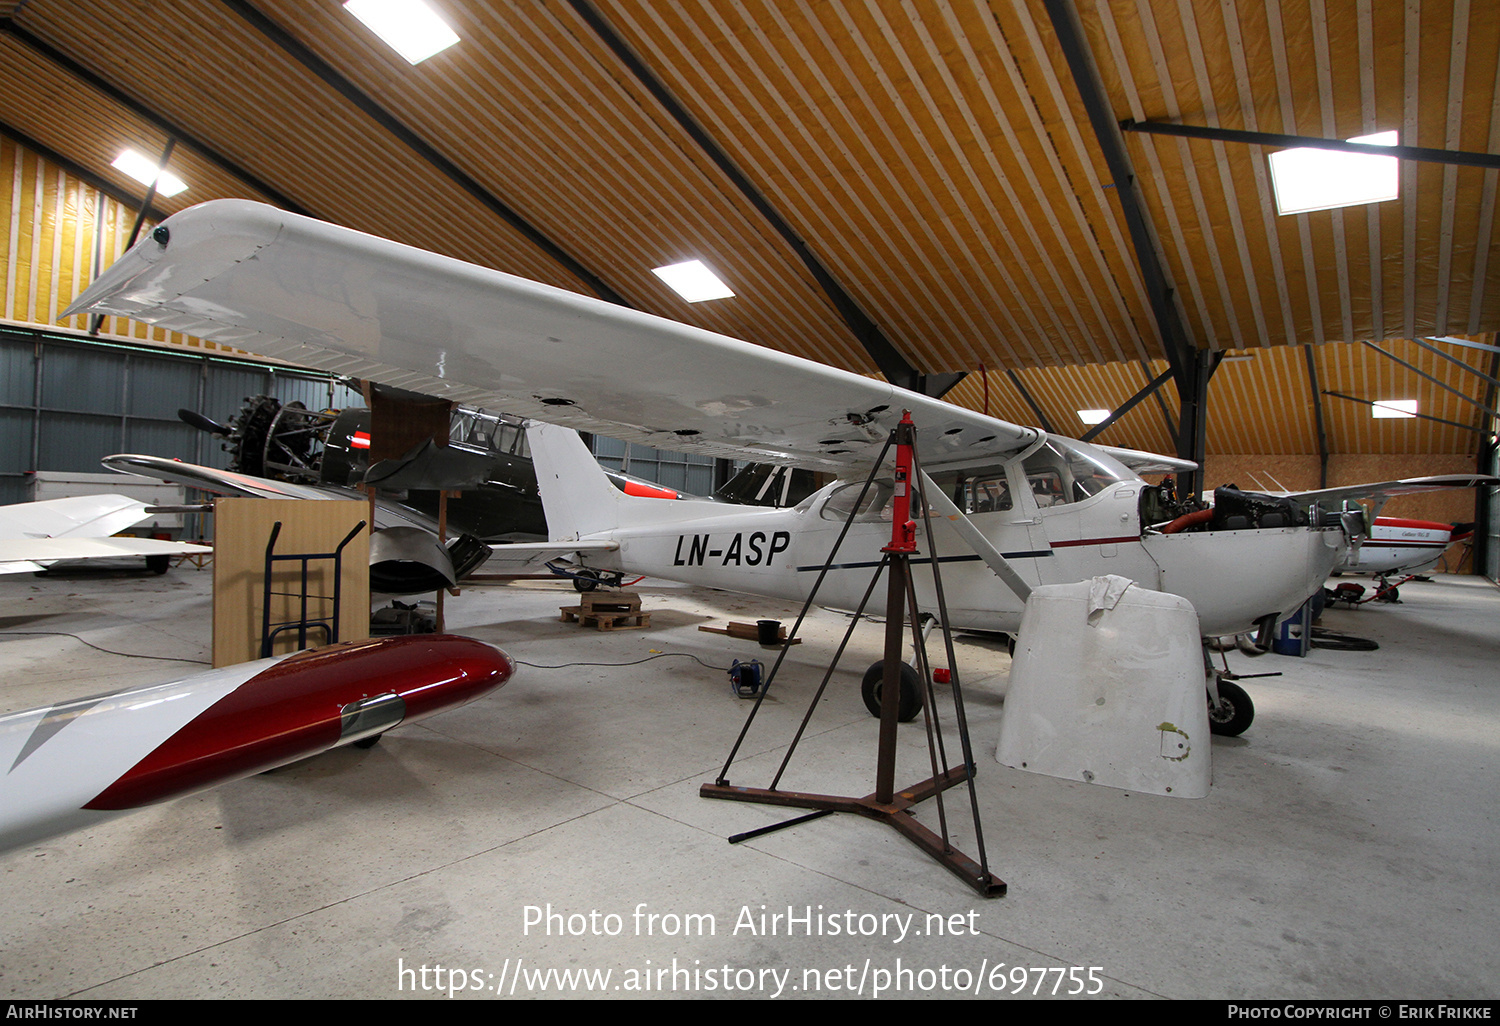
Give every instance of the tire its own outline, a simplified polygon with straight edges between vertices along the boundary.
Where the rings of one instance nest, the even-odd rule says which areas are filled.
[[[898,707],[898,721],[903,722],[911,721],[920,713],[923,706],[923,690],[918,672],[908,664],[902,663],[900,675],[900,701]],[[867,669],[862,682],[862,694],[866,707],[872,715],[878,718],[881,714],[884,670],[882,660],[874,663]]]
[[[159,575],[167,573],[170,568],[171,562],[171,555],[154,555],[145,557],[146,570]]]
[[[1221,679],[1218,684],[1219,693],[1221,700],[1221,710],[1216,712],[1211,699],[1209,699],[1209,719],[1211,734],[1223,736],[1240,736],[1251,724],[1254,717],[1254,707],[1247,693],[1239,685]]]
[[[373,735],[369,737],[363,738],[352,743],[352,746],[361,749],[369,749],[374,747],[383,737],[383,733]]]
[[[573,585],[576,591],[582,593],[596,590],[600,584],[600,576],[597,571],[589,570],[580,570],[573,578]]]

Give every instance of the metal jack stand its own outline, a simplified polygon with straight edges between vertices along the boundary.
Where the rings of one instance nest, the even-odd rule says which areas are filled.
[[[921,476],[914,449],[915,427],[906,413],[879,457],[803,608],[716,782],[699,788],[703,797],[814,809],[812,814],[730,838],[733,843],[835,812],[851,812],[889,824],[986,898],[1005,894],[1006,884],[989,873],[972,776],[974,765],[936,552],[929,551],[949,665],[955,668],[952,684],[963,765],[948,768],[910,569],[910,556],[916,552],[916,524],[910,519],[912,483]],[[727,774],[784,657],[866,496],[891,444],[897,445],[892,538],[838,649],[769,788],[765,789],[731,786]],[[860,798],[778,790],[777,786],[883,571],[889,568],[881,709],[875,792]],[[918,659],[918,672],[926,691],[924,713],[932,777],[898,792],[894,786],[903,632],[909,622]],[[942,792],[967,780],[979,859],[977,863],[951,845]],[[927,798],[935,798],[941,832],[935,832],[916,820],[912,809]],[[930,549],[934,538],[925,493],[920,504]]]

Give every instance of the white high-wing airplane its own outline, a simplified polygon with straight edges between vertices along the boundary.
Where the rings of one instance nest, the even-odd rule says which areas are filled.
[[[664,502],[613,495],[582,446],[555,430],[537,429],[532,442],[554,541],[577,541],[591,564],[763,594],[804,595],[862,481],[905,409],[916,423],[921,464],[947,498],[935,539],[952,613],[958,625],[1014,631],[1029,587],[1114,573],[1191,600],[1206,636],[1236,633],[1301,604],[1343,556],[1348,540],[1338,518],[1244,530],[1157,530],[1153,491],[1137,474],[1192,468],[1185,461],[1074,441],[993,418],[884,383],[668,320],[249,202],[223,199],[169,217],[99,278],[64,316],[87,311],[127,316],[274,357],[652,446],[837,472],[846,478],[790,510],[756,510],[692,501]],[[890,533],[881,523],[884,493],[860,512],[820,602],[852,606]]]
[[[144,556],[149,567],[165,570],[165,558],[177,555],[212,552],[211,547],[156,539],[110,537],[150,517],[143,503],[122,495],[107,494],[60,498],[0,507],[0,574],[35,572],[59,560],[79,560]]]

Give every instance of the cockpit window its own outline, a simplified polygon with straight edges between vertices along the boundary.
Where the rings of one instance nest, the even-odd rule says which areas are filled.
[[[1041,508],[1082,501],[1118,482],[1136,479],[1136,475],[1108,456],[1073,446],[1067,440],[1054,437],[1025,459],[1023,470],[1037,504]]]

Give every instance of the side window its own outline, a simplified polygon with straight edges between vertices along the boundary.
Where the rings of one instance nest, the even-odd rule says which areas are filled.
[[[965,514],[986,513],[1011,510],[1014,506],[1004,465],[982,467],[944,471],[933,475],[933,481],[954,503]]]
[[[1042,509],[1075,501],[1069,485],[1071,478],[1067,473],[1059,454],[1049,445],[1038,450],[1024,461],[1024,474],[1038,507]]]

